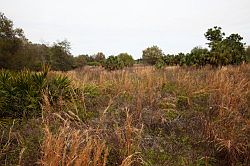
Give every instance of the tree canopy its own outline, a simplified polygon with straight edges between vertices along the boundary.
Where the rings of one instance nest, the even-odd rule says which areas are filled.
[[[218,67],[226,65],[236,65],[250,61],[250,45],[246,48],[244,43],[242,42],[243,37],[236,33],[231,34],[228,36],[223,32],[221,27],[216,26],[208,29],[204,35],[208,42],[208,48],[194,47],[189,53],[169,54],[164,54],[162,50],[156,45],[147,48],[142,51],[142,59],[135,61],[132,56],[127,53],[121,53],[116,56],[111,56],[106,59],[104,53],[100,52],[90,56],[85,54],[74,57],[70,52],[71,48],[70,42],[66,40],[59,41],[51,45],[40,44],[32,43],[25,38],[24,31],[20,28],[15,28],[13,22],[2,13],[0,13],[0,68],[15,70],[26,68],[33,70],[40,70],[43,64],[49,64],[53,70],[58,70],[65,71],[80,67],[87,65],[96,66],[102,66],[109,70],[121,69],[124,67],[129,67],[133,66],[135,62],[142,63],[150,65],[154,65],[158,68],[162,68],[166,65],[193,66],[199,67],[207,65],[211,65],[215,67]]]
[[[134,60],[132,56],[127,53],[120,53],[118,56],[118,57],[123,63],[125,67],[132,67],[134,64]]]
[[[164,55],[161,49],[157,46],[151,46],[153,47],[149,47],[144,50],[143,51],[142,58],[144,62],[151,65],[155,65],[156,64],[158,60],[160,60],[163,56]]]
[[[244,45],[246,44],[242,43],[243,38],[238,34],[232,34],[225,38],[224,39],[225,34],[226,33],[222,32],[220,27],[215,26],[214,28],[210,28],[205,34],[206,39],[210,41],[208,45],[211,50],[210,49],[209,60],[209,64],[216,66],[239,64],[246,60]]]

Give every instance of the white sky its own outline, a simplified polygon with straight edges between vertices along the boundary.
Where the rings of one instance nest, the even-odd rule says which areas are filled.
[[[71,51],[74,55],[85,54],[93,54],[102,51],[106,56],[113,55],[123,52],[127,52],[131,54],[136,58],[141,57],[142,50],[153,45],[157,45],[166,53],[189,52],[194,46],[205,46],[206,41],[204,34],[208,28],[215,26],[221,26],[223,31],[228,35],[232,33],[239,33],[244,39],[245,43],[250,44],[250,0],[0,0],[0,11],[13,21],[15,26],[23,29],[27,38],[32,42],[41,43],[52,43],[58,40],[62,40],[67,39],[71,44]]]

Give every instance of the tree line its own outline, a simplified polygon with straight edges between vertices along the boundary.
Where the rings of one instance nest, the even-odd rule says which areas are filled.
[[[56,42],[51,45],[40,44],[32,43],[25,37],[24,32],[21,28],[14,28],[13,22],[2,13],[0,13],[0,69],[20,70],[24,68],[39,71],[44,64],[49,64],[52,70],[57,70],[66,71],[82,67],[87,65],[92,66],[102,66],[108,70],[115,70],[133,66],[136,63],[142,63],[150,65],[154,65],[158,68],[161,68],[167,65],[172,66],[172,65],[187,66],[200,66],[211,65],[217,67],[227,65],[235,65],[250,61],[250,47],[245,48],[245,44],[242,42],[243,38],[238,34],[232,34],[226,38],[220,27],[209,28],[205,35],[205,36],[209,42],[207,43],[209,48],[210,49],[198,47],[193,48],[190,53],[184,54],[183,52],[176,55],[164,54],[162,50],[157,46],[153,46],[145,49],[142,53],[142,59],[134,60],[132,56],[127,53],[121,53],[116,56],[112,55],[106,58],[102,52],[99,52],[93,55],[85,55],[73,56],[70,51],[70,44],[67,40]]]
[[[173,66],[173,65],[186,66],[194,66],[201,67],[206,65],[210,65],[214,67],[219,67],[227,65],[238,65],[242,63],[250,62],[250,45],[245,49],[245,43],[242,42],[243,38],[238,34],[232,34],[226,38],[224,32],[222,32],[221,27],[214,26],[214,28],[210,28],[204,35],[209,42],[207,42],[209,49],[200,47],[194,47],[191,52],[186,54],[182,53],[175,55],[168,55],[170,54],[165,55],[159,47],[153,46],[148,48],[143,51],[142,59],[145,63],[149,64],[154,65],[158,68],[160,68],[166,65]]]
[[[134,62],[135,62],[132,56],[126,53],[121,53],[116,56],[111,56],[106,59],[104,54],[101,51],[93,55],[80,55],[75,57],[71,54],[70,49],[70,43],[66,40],[57,42],[50,45],[40,44],[36,44],[31,42],[26,38],[22,29],[18,28],[14,28],[13,22],[9,19],[2,13],[0,13],[0,68],[8,69],[13,70],[20,70],[24,68],[35,70],[40,70],[44,64],[49,64],[52,70],[57,70],[66,71],[82,67],[87,65],[92,66],[102,66],[109,70],[122,69],[120,68],[133,66]]]

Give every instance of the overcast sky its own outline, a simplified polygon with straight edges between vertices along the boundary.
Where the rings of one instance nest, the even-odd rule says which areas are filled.
[[[204,34],[208,28],[215,26],[221,26],[223,31],[228,35],[232,33],[239,33],[244,39],[245,43],[250,44],[250,0],[0,0],[0,11],[13,21],[15,26],[23,29],[27,38],[32,42],[41,43],[52,43],[58,40],[62,40],[67,39],[71,44],[71,51],[74,55],[85,54],[92,54],[102,51],[106,56],[113,55],[123,52],[127,52],[137,58],[141,57],[142,50],[150,46],[155,45],[159,46],[165,53],[189,52],[194,46],[205,46],[206,41]]]

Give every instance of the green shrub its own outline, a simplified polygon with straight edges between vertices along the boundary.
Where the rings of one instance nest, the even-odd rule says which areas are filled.
[[[92,66],[101,66],[101,63],[99,62],[94,61],[92,62],[88,62],[87,65]]]
[[[121,60],[116,56],[109,56],[106,60],[104,66],[104,68],[110,71],[113,70],[117,70],[122,69],[124,68],[124,64],[122,60]]]
[[[123,63],[125,67],[132,67],[134,64],[134,60],[132,56],[127,53],[120,53],[118,56],[118,57]]]
[[[142,60],[143,58],[144,63],[151,65],[155,65],[156,64],[158,60],[162,58],[164,54],[161,49],[157,46],[151,46],[153,47],[149,47],[144,50],[143,51]]]
[[[99,102],[98,103],[100,95],[100,90],[98,86],[94,84],[87,84],[86,86],[85,84],[84,90],[84,94],[86,105],[87,108],[89,109],[96,108],[94,107],[98,106]]]
[[[51,104],[56,103],[59,99],[59,97],[63,97],[65,100],[65,98],[69,99],[70,97],[70,81],[68,77],[60,75],[56,75],[49,79],[47,84],[48,88],[48,91],[50,99]]]
[[[163,59],[159,59],[156,63],[155,65],[156,69],[160,69],[164,68],[166,64]]]
[[[0,74],[0,95],[2,99],[0,109],[1,107],[0,113],[0,117],[7,116],[12,116],[16,117],[27,116],[31,115],[31,116],[39,114],[38,109],[39,111],[41,99],[41,93],[45,86],[46,73],[35,73],[28,71],[17,72],[1,71]]]
[[[48,91],[49,96],[51,103],[59,99],[59,96],[64,96],[65,98],[69,94],[69,90],[70,82],[68,78],[64,76],[53,76],[52,78],[48,78],[47,73],[48,75],[48,68],[40,72],[32,72],[28,70],[24,70],[19,72],[14,72],[3,70],[0,71],[0,118],[5,117],[12,117],[17,118],[26,117],[41,116],[41,105],[43,97],[43,92]]]

